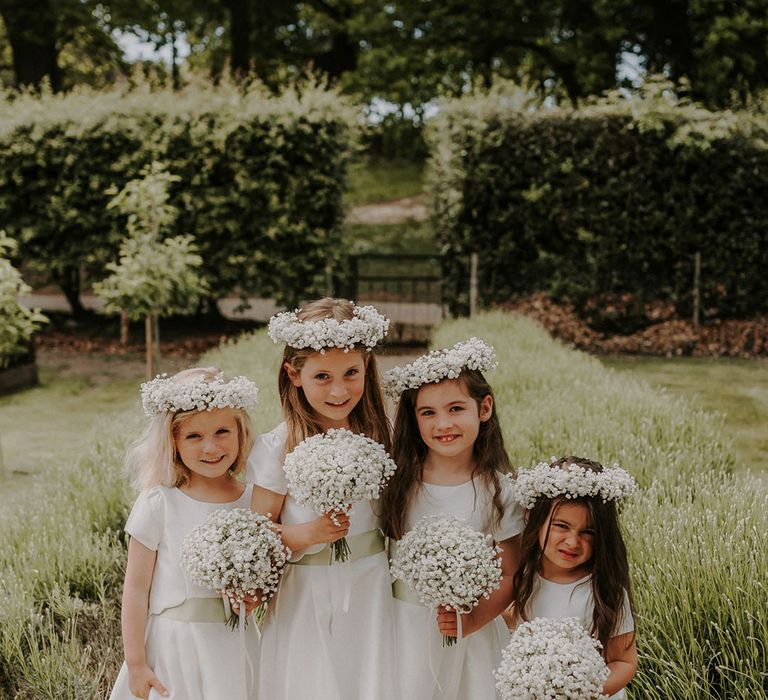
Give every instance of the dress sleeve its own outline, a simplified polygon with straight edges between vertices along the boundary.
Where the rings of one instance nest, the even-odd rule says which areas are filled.
[[[285,424],[281,424],[271,431],[257,436],[247,461],[245,481],[280,494],[287,494],[288,486],[283,469],[284,447],[287,435]]]
[[[628,595],[626,591],[624,593],[624,602],[622,610],[616,624],[616,627],[613,636],[619,636],[634,631],[635,627]]]
[[[131,537],[136,539],[149,549],[157,552],[164,528],[165,502],[159,486],[146,491],[142,492],[137,499],[130,513],[124,529]]]
[[[504,511],[499,526],[493,534],[495,540],[499,542],[513,537],[520,534],[524,530],[523,510],[519,503],[515,500],[512,494],[512,486],[508,479],[503,478],[501,496],[502,506]]]

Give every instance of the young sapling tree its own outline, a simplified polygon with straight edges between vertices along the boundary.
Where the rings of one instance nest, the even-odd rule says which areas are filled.
[[[127,235],[120,246],[118,262],[107,263],[106,268],[110,275],[94,285],[94,292],[105,302],[104,313],[123,313],[131,320],[145,319],[146,359],[147,377],[151,379],[157,371],[159,360],[159,317],[191,312],[208,290],[207,282],[199,273],[203,260],[197,252],[193,236],[186,235],[163,239],[161,234],[172,226],[178,214],[177,209],[168,203],[168,187],[180,178],[165,171],[161,163],[154,162],[142,171],[142,178],[131,181],[111,199],[107,207],[116,209],[127,216]]]

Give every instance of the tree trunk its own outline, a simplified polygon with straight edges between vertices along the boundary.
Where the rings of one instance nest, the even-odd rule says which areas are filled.
[[[13,64],[16,83],[18,87],[29,85],[39,88],[44,78],[48,78],[53,91],[59,91],[61,87],[61,73],[58,63],[58,50],[56,44],[56,18],[48,0],[39,0],[33,3],[28,0],[0,0],[0,14],[3,19],[13,55]]]
[[[159,334],[159,320],[156,314],[149,314],[145,319],[146,376],[149,381],[157,375],[159,368],[160,353]]]
[[[251,32],[250,11],[250,0],[227,0],[226,6],[230,16],[230,70],[233,77],[242,78],[248,74],[250,66],[250,36]]]
[[[51,274],[55,281],[61,289],[69,304],[73,317],[77,320],[81,320],[87,316],[87,311],[83,306],[80,299],[81,284],[79,267],[71,266],[58,270],[53,270]]]

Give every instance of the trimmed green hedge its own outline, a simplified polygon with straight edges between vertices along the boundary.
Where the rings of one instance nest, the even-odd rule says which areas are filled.
[[[115,257],[124,226],[115,213],[106,211],[109,186],[120,188],[152,160],[163,161],[170,172],[182,178],[172,192],[171,203],[181,210],[174,234],[194,234],[203,258],[215,298],[239,289],[272,297],[287,304],[325,291],[326,269],[339,254],[343,190],[354,131],[352,110],[336,93],[312,88],[275,97],[253,90],[243,95],[230,85],[191,85],[181,93],[140,89],[130,92],[76,92],[61,96],[26,96],[0,101],[0,220],[9,233],[20,240],[22,259],[50,272],[72,299],[77,295],[78,269],[85,268],[92,281],[103,276],[103,264]]]
[[[448,256],[448,294],[456,311],[466,307],[468,282],[466,255],[479,253],[480,299],[487,304],[540,290],[580,305],[592,297],[608,301],[629,294],[640,309],[649,299],[670,299],[682,314],[690,314],[695,251],[702,253],[701,294],[704,316],[745,317],[768,309],[768,165],[768,120],[748,113],[710,112],[675,99],[661,88],[642,97],[614,98],[579,109],[535,109],[501,94],[447,103],[432,128],[431,192],[437,236]]]

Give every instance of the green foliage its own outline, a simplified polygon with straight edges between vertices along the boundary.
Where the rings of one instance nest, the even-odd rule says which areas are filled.
[[[645,700],[746,700],[766,695],[768,612],[765,603],[768,554],[763,542],[768,526],[768,479],[741,472],[733,474],[733,457],[719,417],[693,408],[686,400],[651,390],[645,383],[602,367],[598,360],[553,342],[542,328],[529,319],[495,312],[442,325],[434,336],[434,347],[443,347],[473,335],[480,335],[496,348],[500,365],[487,376],[494,389],[508,452],[514,465],[527,466],[554,455],[574,454],[610,463],[616,460],[637,477],[642,488],[625,506],[622,521],[629,552],[635,599],[639,670],[629,687],[630,697]]]
[[[653,298],[668,298],[686,315],[690,312],[694,253],[700,251],[702,260],[701,297],[705,316],[746,316],[767,310],[768,282],[763,272],[768,259],[768,207],[762,193],[768,186],[768,120],[751,112],[711,112],[676,96],[668,83],[653,83],[643,94],[626,98],[615,95],[582,109],[530,109],[530,96],[520,91],[459,100],[445,105],[432,131],[433,155],[430,177],[434,218],[438,240],[449,257],[480,254],[480,296],[485,303],[502,302],[515,295],[540,290],[581,303],[596,295],[632,295],[640,305]],[[456,311],[466,304],[468,272],[460,257],[450,272],[448,282]]]
[[[8,237],[4,231],[0,230],[0,368],[7,366],[17,356],[27,354],[30,350],[31,335],[43,324],[47,322],[47,318],[37,309],[29,309],[19,303],[18,297],[32,290],[23,282],[20,274],[7,257],[16,251],[16,242]]]
[[[168,315],[186,313],[193,310],[208,290],[208,284],[197,274],[203,263],[192,236],[180,236],[159,240],[160,233],[171,226],[177,217],[177,209],[168,204],[168,186],[181,179],[168,173],[156,162],[142,172],[143,177],[129,182],[110,202],[108,207],[117,209],[128,217],[127,225],[128,237],[121,243],[118,263],[108,263],[106,268],[112,274],[94,285],[94,292],[106,302],[104,309],[108,314],[124,311],[130,320],[138,320],[151,314]]]
[[[180,210],[171,234],[193,234],[206,265],[205,276],[215,297],[240,289],[243,293],[259,293],[289,303],[324,292],[325,269],[338,253],[339,229],[342,219],[342,197],[352,137],[353,112],[336,92],[308,86],[271,97],[256,87],[244,93],[226,81],[216,87],[196,82],[178,93],[140,87],[131,92],[74,91],[64,96],[20,96],[0,103],[0,216],[19,240],[22,258],[50,271],[63,286],[82,265],[91,279],[98,279],[106,263],[115,258],[126,226],[115,207],[105,214],[111,193],[121,190],[154,160],[165,162],[168,172],[179,179],[171,183],[168,204]]]

